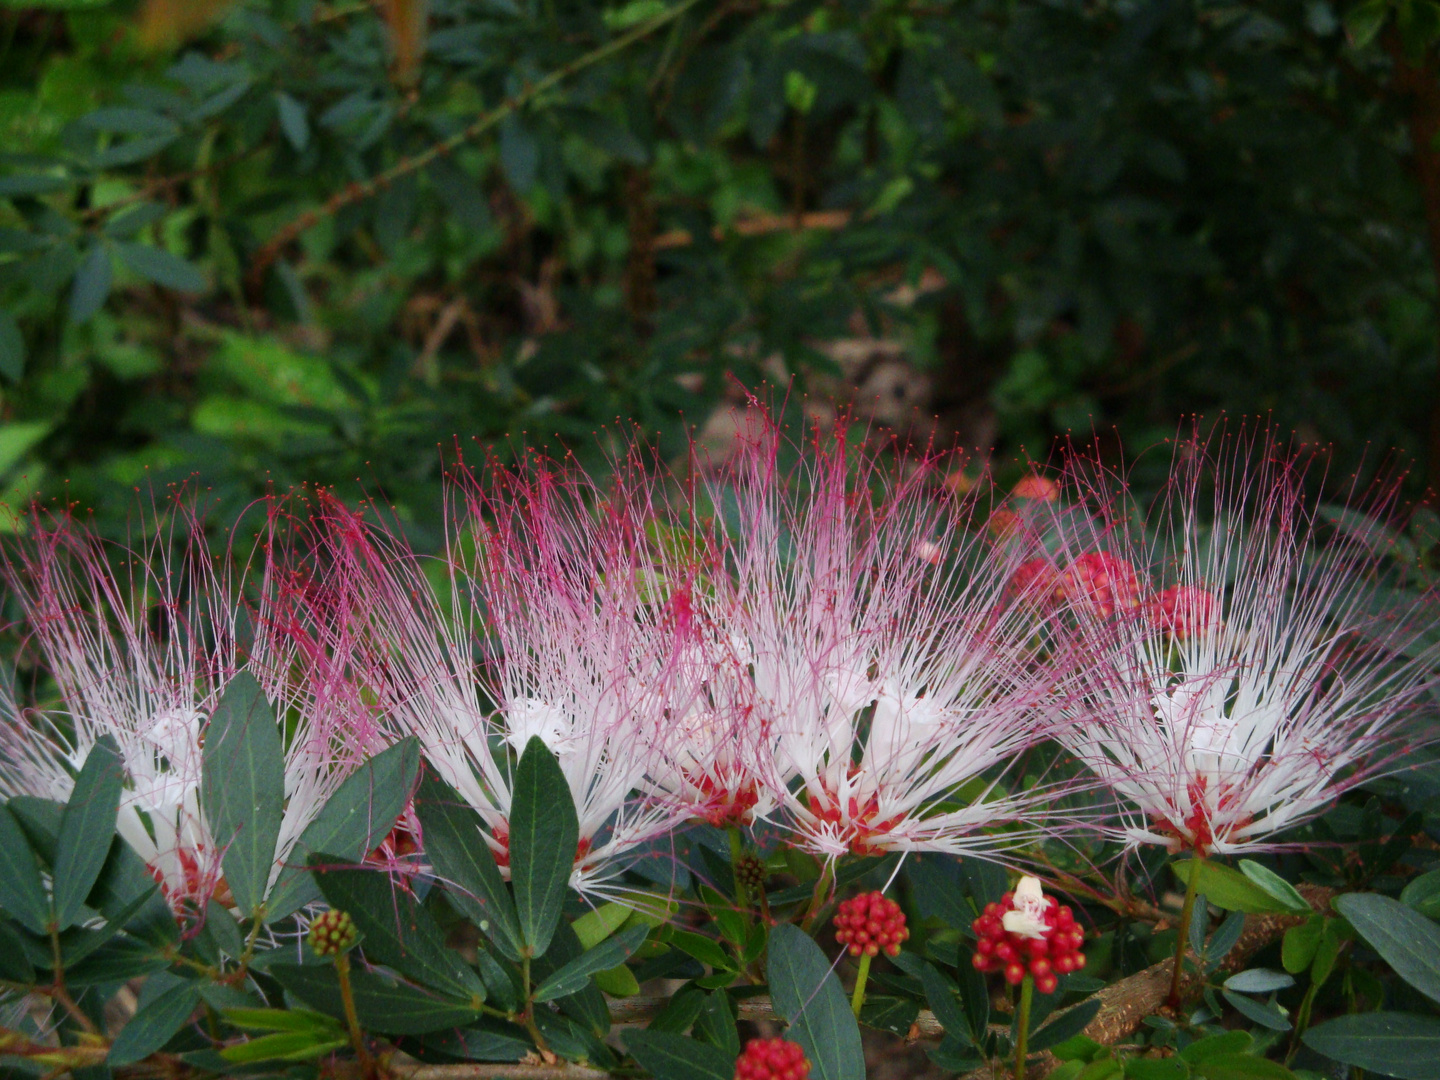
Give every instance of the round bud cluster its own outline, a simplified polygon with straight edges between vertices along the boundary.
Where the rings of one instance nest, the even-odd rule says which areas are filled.
[[[316,954],[323,957],[330,957],[345,953],[355,946],[358,939],[358,932],[352,919],[345,911],[327,910],[316,916],[312,921],[308,936],[309,945]]]
[[[802,1048],[797,1044],[778,1037],[770,1039],[750,1039],[736,1062],[735,1080],[809,1080],[810,1062],[805,1058]]]
[[[758,896],[764,889],[768,874],[763,860],[753,852],[745,852],[734,865],[734,873],[738,884],[744,888],[749,895]]]
[[[1161,592],[1154,602],[1154,617],[1162,628],[1181,640],[1205,631],[1219,622],[1219,604],[1213,594],[1201,588],[1190,586],[1175,586]]]
[[[989,903],[971,926],[978,938],[972,965],[981,972],[1000,970],[1011,985],[1020,984],[1027,973],[1034,977],[1036,989],[1045,994],[1054,993],[1058,984],[1058,976],[1084,968],[1086,960],[1081,950],[1084,940],[1084,930],[1076,924],[1071,909],[1048,896],[1028,914],[1016,906],[1014,893],[1007,892],[998,903]],[[1010,925],[1020,927],[1021,933],[1007,928],[1006,914],[1012,914]]]
[[[836,941],[847,947],[852,956],[868,955],[872,957],[883,951],[892,957],[899,954],[901,944],[910,937],[904,914],[897,903],[888,899],[879,890],[857,896],[841,903],[834,919]]]
[[[1092,614],[1100,618],[1109,618],[1119,612],[1132,612],[1141,606],[1141,591],[1136,572],[1131,564],[1107,552],[1087,552],[1076,557],[1065,570],[1061,578],[1059,589],[1063,597],[1078,605],[1088,608]]]

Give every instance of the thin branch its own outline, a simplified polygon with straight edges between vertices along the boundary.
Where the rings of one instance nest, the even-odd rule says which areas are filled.
[[[340,190],[317,209],[304,213],[281,228],[255,254],[248,276],[249,286],[257,292],[267,270],[285,248],[320,220],[334,214],[344,207],[371,197],[403,178],[452,153],[497,125],[505,118],[577,73],[607,59],[666,25],[694,6],[700,0],[681,0],[674,7],[652,18],[557,69],[482,115],[455,135],[397,163],[368,180],[355,182]]]

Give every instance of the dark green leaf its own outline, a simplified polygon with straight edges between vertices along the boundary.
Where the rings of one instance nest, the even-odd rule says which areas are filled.
[[[481,1015],[466,1003],[446,999],[375,972],[352,968],[351,981],[357,1013],[362,1026],[368,1030],[395,1035],[415,1035],[468,1025]],[[303,965],[271,963],[267,972],[307,1005],[343,1019],[344,1010],[334,965]]]
[[[1192,1073],[1207,1080],[1295,1080],[1294,1074],[1282,1064],[1255,1055],[1245,1054],[1224,1054],[1207,1057],[1192,1065]]]
[[[300,835],[266,903],[266,922],[278,921],[320,896],[305,862],[315,852],[328,852],[343,862],[358,862],[389,834],[410,797],[419,765],[418,740],[408,736],[369,759],[344,781]],[[427,849],[433,844],[428,828],[425,824]]]
[[[216,841],[226,846],[222,864],[226,879],[241,913],[253,912],[266,896],[282,819],[285,793],[283,745],[275,715],[258,681],[249,671],[241,671],[230,681],[208,724],[202,758],[201,803]]]
[[[1241,859],[1238,865],[1244,876],[1257,885],[1274,899],[1294,914],[1310,915],[1314,909],[1291,884],[1264,866],[1252,860]]]
[[[685,1036],[664,1031],[636,1030],[626,1032],[624,1038],[626,1049],[645,1070],[658,1080],[733,1080],[736,1058],[713,1046]]]
[[[920,976],[930,1008],[947,1035],[963,1041],[968,1037],[968,1024],[958,996],[958,990],[953,981],[939,971],[933,964],[926,962],[920,968]]]
[[[1440,918],[1440,870],[1433,870],[1415,878],[1407,884],[1400,894],[1400,900],[1425,916],[1431,918]]]
[[[0,908],[33,933],[44,936],[48,933],[50,907],[41,879],[40,869],[29,841],[7,805],[0,809]]]
[[[1291,1027],[1290,1021],[1275,1004],[1268,1002],[1260,1002],[1228,989],[1222,991],[1222,995],[1229,1004],[1249,1020],[1271,1030],[1280,1031],[1288,1031]]]
[[[35,969],[25,952],[25,946],[17,931],[6,921],[0,920],[0,980],[27,986],[35,982]]]
[[[362,937],[365,955],[374,962],[387,965],[423,984],[457,998],[475,997],[477,1003],[485,998],[485,987],[479,978],[445,942],[444,935],[428,911],[416,902],[409,892],[394,888],[388,875],[378,870],[340,868],[340,859],[319,852],[310,857],[311,867],[323,896],[332,908],[349,913]]]
[[[455,792],[430,773],[423,780],[415,799],[415,807],[424,832],[426,852],[438,876],[447,886],[448,893],[458,906],[495,944],[508,959],[518,962],[522,957],[523,941],[514,904],[487,845],[483,841],[479,816],[464,804]]]
[[[69,317],[72,323],[80,324],[88,321],[101,309],[109,295],[113,278],[109,252],[103,245],[97,244],[91,248],[80,265],[74,277],[69,304]]]
[[[1189,1073],[1188,1065],[1180,1058],[1176,1057],[1161,1059],[1156,1059],[1137,1057],[1127,1057],[1123,1064],[1124,1074],[1127,1080],[1187,1080]]]
[[[278,91],[275,96],[280,125],[288,141],[297,152],[303,152],[309,144],[310,132],[305,105],[284,91]]]
[[[1252,1036],[1246,1031],[1230,1031],[1199,1039],[1183,1049],[1179,1056],[1187,1062],[1193,1065],[1210,1057],[1235,1055],[1240,1054],[1249,1049],[1253,1042]]]
[[[524,195],[534,187],[539,163],[539,147],[535,137],[527,125],[512,112],[501,121],[499,128],[499,145],[501,165],[508,183],[517,195]]]
[[[1240,972],[1226,979],[1223,985],[1226,989],[1244,993],[1268,993],[1293,986],[1295,981],[1290,975],[1264,968],[1255,968]]]
[[[721,1050],[733,1059],[740,1053],[741,1047],[736,1020],[736,1014],[729,995],[723,989],[709,993],[699,1016],[696,1020],[694,1032],[697,1037]]]
[[[1362,938],[1409,984],[1436,1002],[1440,1002],[1440,926],[1395,899],[1372,893],[1357,893],[1337,897],[1333,904]]]
[[[1031,1034],[1028,1047],[1033,1051],[1044,1050],[1062,1043],[1083,1031],[1097,1015],[1102,1003],[1097,999],[1093,998],[1068,1009]]]
[[[0,177],[0,198],[40,195],[63,190],[72,183],[69,179],[46,174],[29,174]]]
[[[106,1062],[112,1068],[134,1063],[161,1049],[180,1029],[199,1005],[200,993],[198,984],[192,981],[185,981],[166,990],[144,1004],[121,1030],[111,1047]]]
[[[329,1033],[343,1032],[342,1028],[335,1018],[323,1014],[300,1009],[285,1009],[241,1007],[223,1009],[223,1016],[228,1023],[245,1030],[274,1031],[321,1031]]]
[[[1440,1080],[1440,1018],[1393,1012],[1377,1012],[1339,1017],[1311,1028],[1304,1033],[1303,1040],[1311,1049],[1331,1059],[1369,1071],[1406,1080]]]
[[[578,819],[569,787],[553,753],[538,736],[531,737],[516,768],[509,826],[509,845],[511,877],[521,937],[531,956],[544,955],[558,923],[577,849],[579,837]]]
[[[121,261],[131,270],[143,278],[163,287],[183,292],[203,292],[208,284],[203,274],[192,264],[161,248],[143,244],[121,243],[116,246]]]
[[[86,899],[100,874],[115,836],[115,830],[124,777],[123,765],[114,737],[107,735],[97,740],[87,756],[62,817],[53,869],[54,912],[56,929],[64,931],[75,922]]]
[[[24,373],[25,357],[25,342],[18,324],[12,314],[4,308],[0,308],[0,376],[12,383],[18,382]]]
[[[533,999],[537,1002],[545,1002],[573,994],[588,985],[591,975],[622,963],[644,942],[649,930],[648,926],[639,924],[621,932],[566,964],[550,975],[535,989]]]
[[[912,1026],[918,1018],[919,1006],[917,1002],[906,998],[887,996],[868,995],[862,1009],[861,1022],[868,1026],[889,1032],[902,1037],[907,1037]]]
[[[85,125],[98,131],[134,135],[179,135],[179,129],[173,120],[147,109],[123,107],[109,107],[98,109],[86,115],[83,120]]]
[[[767,972],[773,1001],[777,1013],[791,1024],[787,1036],[800,1044],[811,1062],[813,1080],[865,1080],[865,1065],[858,1025],[838,981],[820,947],[798,927],[783,923],[771,932]]]

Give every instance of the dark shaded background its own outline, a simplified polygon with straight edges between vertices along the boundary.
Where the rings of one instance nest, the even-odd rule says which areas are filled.
[[[1439,6],[1429,0],[1281,3],[1000,0],[636,0],[608,7],[571,0],[73,1],[35,7],[2,0],[0,21],[0,485],[15,506],[37,491],[93,510],[104,529],[123,529],[136,486],[160,488],[196,475],[232,511],[267,490],[305,480],[388,497],[420,545],[437,543],[442,465],[457,436],[495,443],[504,454],[529,441],[562,442],[593,463],[632,422],[668,456],[681,455],[692,432],[723,449],[727,417],[747,386],[790,383],[818,415],[846,405],[905,440],[997,448],[1003,471],[1070,430],[1131,449],[1163,440],[1189,412],[1260,413],[1327,450],[1337,483],[1400,452],[1409,466],[1406,495],[1418,500],[1437,470],[1435,260],[1440,244]]]

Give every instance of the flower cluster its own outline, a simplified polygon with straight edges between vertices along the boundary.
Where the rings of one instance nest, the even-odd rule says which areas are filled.
[[[768,1039],[752,1039],[748,1041],[736,1063],[735,1080],[808,1080],[810,1073],[810,1064],[799,1044],[777,1037]]]
[[[1256,446],[1184,445],[1165,495],[1141,525],[1122,483],[1078,457],[1059,479],[1034,474],[1007,500],[988,502],[982,486],[953,484],[953,461],[937,453],[892,470],[835,428],[796,446],[762,417],[721,469],[697,460],[683,485],[636,448],[602,485],[575,470],[537,459],[454,470],[448,547],[442,560],[423,561],[372,508],[359,512],[326,495],[272,503],[255,560],[212,549],[193,515],[137,552],[103,542],[72,521],[36,515],[9,559],[6,578],[59,693],[56,706],[12,713],[0,730],[0,793],[65,798],[91,747],[105,734],[117,739],[128,776],[117,827],[180,910],[227,898],[220,858],[233,837],[212,835],[197,800],[206,727],[223,693],[243,671],[257,679],[284,724],[286,804],[272,880],[330,792],[365,758],[399,739],[416,738],[430,770],[476,812],[477,837],[506,874],[514,761],[534,737],[554,753],[579,813],[571,883],[585,892],[615,889],[630,863],[692,822],[742,830],[764,820],[820,860],[893,852],[935,852],[1003,860],[1046,837],[1099,827],[1128,844],[1162,844],[1203,854],[1252,850],[1318,813],[1339,793],[1389,767],[1414,740],[1405,720],[1434,682],[1423,638],[1432,616],[1369,588],[1383,554],[1320,534],[1293,461],[1275,451],[1257,470],[1237,467]],[[890,950],[903,936],[884,903],[846,914],[850,948]],[[411,812],[369,858],[400,872],[424,861],[424,838]],[[996,964],[1079,963],[1077,950],[1036,949],[989,933]],[[1090,775],[1034,774],[1045,742],[1066,748]],[[1103,784],[1114,797],[1076,811],[1077,793]],[[761,889],[763,863],[743,883]]]
[[[910,937],[903,911],[897,903],[887,898],[879,890],[855,896],[841,903],[833,920],[836,941],[847,949],[852,956],[868,955],[873,957],[883,952],[892,957],[898,955],[901,944]]]
[[[1009,984],[1018,986],[1027,974],[1034,978],[1036,989],[1043,993],[1053,993],[1058,985],[1058,976],[1084,968],[1086,960],[1083,952],[1084,930],[1076,924],[1071,908],[1044,894],[1039,879],[1027,876],[1022,878],[1013,892],[1006,892],[999,901],[988,903],[980,916],[971,925],[978,938],[972,964],[980,972],[1000,970]]]

